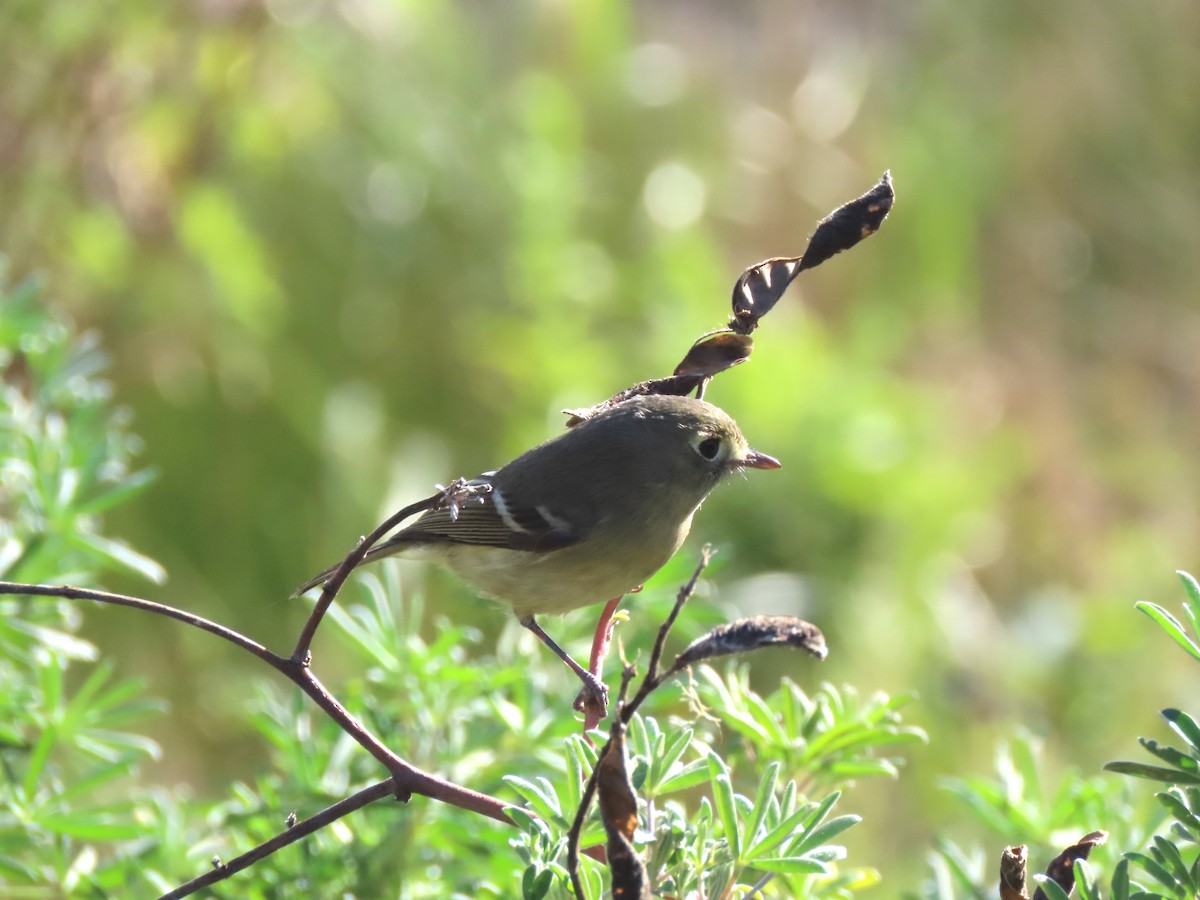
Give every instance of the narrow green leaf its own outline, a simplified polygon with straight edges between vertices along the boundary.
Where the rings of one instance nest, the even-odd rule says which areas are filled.
[[[1200,837],[1200,818],[1187,805],[1182,798],[1175,793],[1176,789],[1156,793],[1156,799],[1166,807],[1180,824],[1195,834],[1194,840]]]
[[[128,774],[134,768],[135,762],[129,759],[122,759],[115,762],[107,763],[94,767],[81,776],[71,779],[56,796],[56,802],[69,802],[77,807],[81,800],[91,793],[109,782]]]
[[[1111,883],[1111,900],[1130,900],[1130,884],[1128,871],[1129,865],[1128,860],[1123,858],[1114,868]]]
[[[691,728],[683,728],[669,735],[665,735],[661,754],[657,754],[651,763],[650,774],[647,779],[645,790],[648,797],[657,795],[662,792],[662,785],[672,773],[672,769],[690,745],[694,733]]]
[[[1187,741],[1196,752],[1200,753],[1200,726],[1187,714],[1177,709],[1170,708],[1160,712],[1162,716],[1173,730]]]
[[[807,804],[800,807],[767,833],[754,847],[753,858],[748,851],[746,859],[764,857],[783,842],[788,839],[799,829],[803,830],[814,827],[818,823],[823,820],[840,795],[840,792],[834,792],[826,798],[816,807]]]
[[[778,760],[769,764],[761,777],[745,834],[747,844],[751,845],[756,841],[759,830],[770,807],[770,801],[773,797],[781,764]],[[752,852],[749,846],[747,852]]]
[[[1142,612],[1155,621],[1166,634],[1194,658],[1200,661],[1200,646],[1188,636],[1182,624],[1166,610],[1160,606],[1144,601],[1135,604],[1135,608]]]
[[[1103,768],[1108,771],[1173,784],[1200,785],[1200,773],[1188,773],[1175,769],[1154,766],[1133,762],[1119,761],[1105,764]]]
[[[1102,900],[1085,862],[1077,858],[1074,863],[1074,874],[1076,886],[1079,891],[1081,900]]]
[[[816,849],[839,834],[861,821],[861,816],[851,814],[838,817],[807,831],[802,839],[796,843],[788,846],[788,852],[792,854],[804,854]]]
[[[134,839],[146,836],[146,828],[131,821],[132,811],[125,816],[119,816],[109,812],[85,812],[77,810],[40,816],[37,821],[38,825],[54,833],[82,840],[117,841]]]
[[[42,730],[34,747],[30,753],[22,786],[25,796],[31,798],[35,796],[38,782],[43,773],[51,751],[57,742],[59,732],[56,724],[50,724]]]
[[[660,796],[694,787],[705,782],[710,778],[708,765],[705,759],[697,759],[681,768],[661,783],[657,789],[656,796]]]
[[[72,533],[71,538],[72,542],[91,550],[117,564],[139,574],[156,585],[166,582],[166,571],[158,562],[134,550],[122,541],[106,538],[96,534],[80,530]]]
[[[571,745],[575,742],[581,742],[582,738],[577,735],[572,735],[567,739],[566,758],[567,771],[564,793],[564,808],[568,810],[577,810],[582,799],[582,788],[585,777],[583,767],[579,755]]]
[[[1176,574],[1179,576],[1191,603],[1200,609],[1200,582],[1190,574],[1182,570],[1177,570]]]
[[[1154,847],[1157,852],[1157,857],[1179,883],[1191,887],[1191,877],[1188,866],[1184,861],[1177,846],[1174,843],[1157,834],[1154,838]]]
[[[818,860],[802,857],[784,856],[786,857],[765,857],[759,858],[748,864],[752,868],[764,871],[785,874],[827,874],[831,871],[828,865]]]
[[[772,746],[784,747],[790,743],[789,735],[783,731],[781,724],[777,715],[757,693],[747,693],[746,702],[748,711],[770,741]]]
[[[1034,875],[1034,879],[1038,882],[1041,889],[1050,900],[1070,900],[1070,895],[1054,881],[1047,876],[1039,873]]]
[[[895,764],[886,759],[864,759],[851,761],[838,761],[829,768],[829,772],[839,780],[848,780],[873,776],[880,776],[894,778],[899,777],[899,771]]]
[[[716,753],[710,753],[707,762],[713,793],[714,805],[722,825],[732,858],[737,863],[741,861],[741,839],[733,792],[728,768]]]
[[[725,898],[734,878],[734,866],[729,860],[722,860],[708,868],[703,877],[703,881],[705,888],[704,896],[718,898]]]
[[[152,470],[143,470],[124,477],[116,484],[75,506],[73,510],[75,515],[96,515],[121,504],[143,490],[155,480],[157,473]]]
[[[550,835],[549,830],[544,820],[523,807],[515,806],[505,806],[504,811],[516,824],[521,831],[537,834],[549,839]]]
[[[1190,772],[1200,771],[1200,761],[1195,758],[1169,746],[1161,746],[1154,739],[1139,738],[1139,742],[1147,751],[1179,769]]]
[[[629,750],[629,756],[640,756],[647,759],[651,758],[653,749],[647,731],[643,717],[636,714],[629,723],[627,734],[628,738],[627,743]]]
[[[551,821],[561,825],[566,825],[561,812],[556,795],[549,794],[541,787],[521,777],[512,775],[504,775],[503,780],[526,800],[537,814],[547,821]]]
[[[1146,872],[1174,893],[1178,890],[1179,884],[1169,871],[1148,855],[1138,852],[1130,852],[1125,854],[1126,858],[1135,863]]]

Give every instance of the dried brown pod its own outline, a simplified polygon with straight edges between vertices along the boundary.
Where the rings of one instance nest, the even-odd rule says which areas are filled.
[[[759,319],[770,311],[799,272],[801,258],[780,258],[766,259],[745,270],[735,283],[732,300],[733,318],[730,323],[730,328],[739,333],[748,334],[756,328]]]
[[[797,617],[760,615],[739,620],[717,627],[685,648],[675,660],[671,671],[677,671],[689,665],[720,656],[743,653],[767,647],[782,646],[803,650],[820,659],[824,659],[828,653],[823,634],[815,625]]]
[[[1086,860],[1094,847],[1104,844],[1107,839],[1107,832],[1095,831],[1086,835],[1075,844],[1064,849],[1047,867],[1045,874],[1068,894],[1072,893],[1075,883],[1074,864],[1076,860]],[[1034,900],[1048,900],[1047,894],[1040,886],[1033,895]]]
[[[839,207],[819,222],[799,263],[799,271],[815,267],[837,253],[850,248],[877,231],[893,206],[895,196],[890,171],[885,171],[879,182],[867,193]]]
[[[623,390],[609,398],[591,407],[562,411],[568,416],[567,427],[572,427],[632,397],[655,394],[681,396],[689,394],[703,383],[708,376],[698,375],[674,375],[661,378],[644,381]]]
[[[753,349],[753,341],[749,336],[737,333],[728,329],[721,329],[701,336],[696,340],[683,359],[674,370],[674,376],[698,376],[709,377],[748,360]]]
[[[1027,847],[1022,845],[1008,847],[1002,852],[1000,864],[1000,887],[999,892],[1001,900],[1027,900],[1026,886],[1027,874]]]
[[[618,723],[612,730],[609,740],[597,765],[596,786],[599,810],[608,837],[606,855],[612,878],[612,896],[618,898],[651,899],[648,875],[631,842],[638,824],[636,795],[626,766],[624,747],[624,726]]]
[[[756,264],[744,271],[735,284],[732,297],[733,316],[729,328],[741,334],[749,334],[757,327],[759,319],[771,310],[797,275],[804,270],[813,268],[839,252],[848,249],[877,231],[893,205],[895,195],[890,173],[886,171],[881,179],[870,191],[836,209],[818,223],[802,256],[772,258]]]

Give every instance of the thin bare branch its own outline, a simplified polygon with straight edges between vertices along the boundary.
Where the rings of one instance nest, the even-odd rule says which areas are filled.
[[[38,585],[4,582],[0,582],[0,595],[45,596],[88,600],[133,608],[174,619],[217,636],[251,653],[274,668],[287,674],[288,660],[238,632],[189,612],[169,606],[140,598],[66,585]]]
[[[387,519],[360,541],[344,559],[323,586],[322,592],[300,634],[291,655],[292,660],[304,665],[309,662],[312,642],[325,614],[353,569],[361,563],[369,550],[381,539],[403,521],[415,514],[435,507],[445,496],[445,491],[416,502],[405,507]]]
[[[441,779],[412,766],[389,749],[333,697],[306,664],[277,654],[238,632],[183,610],[140,598],[71,586],[34,585],[0,582],[0,595],[45,596],[87,600],[132,608],[171,618],[215,635],[251,653],[296,684],[335,722],[389,770],[393,777],[387,781],[397,798],[405,801],[415,794],[444,802],[507,824],[514,824],[504,811],[508,804],[499,799]]]
[[[638,691],[632,701],[622,707],[620,715],[623,721],[628,723],[640,705],[663,681],[658,674],[658,669],[666,639],[684,605],[694,592],[700,576],[711,561],[716,551],[707,543],[701,550],[701,559],[688,581],[679,591],[671,612],[660,628],[654,644],[646,674]]]
[[[226,879],[260,860],[341,818],[371,803],[395,794],[396,790],[394,779],[388,779],[365,788],[312,816],[289,827],[278,835],[231,860],[214,866],[211,870],[161,896],[159,900],[174,900],[191,895],[200,889]]]

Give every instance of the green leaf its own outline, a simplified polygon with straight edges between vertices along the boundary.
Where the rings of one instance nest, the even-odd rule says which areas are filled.
[[[109,812],[90,812],[72,809],[61,813],[56,813],[39,816],[37,820],[38,825],[54,833],[82,840],[114,841],[129,840],[145,836],[147,828],[131,821],[132,813],[120,815]]]
[[[503,812],[512,819],[520,830],[527,831],[538,828],[539,826],[544,827],[544,822],[538,817],[532,814],[523,807],[515,806],[506,806]]]
[[[86,548],[120,566],[135,572],[155,584],[163,584],[167,577],[165,569],[154,560],[137,552],[122,541],[106,538],[90,532],[79,530],[71,535],[71,542]]]
[[[672,768],[691,744],[694,733],[691,728],[683,728],[664,736],[662,751],[651,760],[650,770],[644,790],[648,798],[665,792],[663,786],[672,774]]]
[[[764,857],[786,840],[790,838],[797,829],[810,828],[817,822],[821,822],[841,794],[835,791],[818,806],[806,804],[793,812],[768,833],[753,847],[747,850],[745,859],[750,860]]]
[[[1192,624],[1192,632],[1196,637],[1200,637],[1200,583],[1181,569],[1175,572],[1183,583],[1183,590],[1188,594],[1188,599],[1183,601],[1183,612],[1187,614],[1188,622]]]
[[[787,874],[828,874],[831,870],[829,866],[821,861],[809,858],[785,856],[786,857],[765,857],[759,858],[748,864],[752,868],[764,871]]]
[[[583,741],[579,735],[571,735],[567,740],[566,756],[567,770],[564,790],[563,805],[565,810],[577,810],[582,799],[582,790],[585,777],[580,755],[571,744]]]
[[[769,764],[760,779],[750,818],[746,828],[745,835],[747,842],[753,843],[757,838],[757,834],[770,807],[770,801],[774,794],[781,763],[777,760]]]
[[[1043,874],[1035,874],[1034,878],[1039,884],[1041,888],[1050,900],[1070,900],[1069,894],[1060,887],[1057,883],[1047,876]]]
[[[1186,772],[1193,772],[1200,771],[1200,761],[1194,757],[1183,753],[1172,747],[1159,745],[1154,739],[1139,738],[1139,742],[1147,751],[1174,766]]]
[[[796,854],[804,854],[817,849],[831,839],[861,821],[861,816],[851,814],[838,817],[810,830],[796,843],[788,846],[789,853]]]
[[[1200,838],[1200,818],[1188,806],[1175,788],[1166,791],[1156,793],[1156,797],[1171,813],[1180,824],[1195,834],[1193,840]]]
[[[1181,623],[1165,609],[1155,604],[1144,601],[1135,603],[1135,607],[1156,622],[1169,637],[1196,659],[1200,661],[1200,646],[1188,636]]]
[[[553,878],[553,872],[549,869],[540,869],[536,863],[528,866],[523,873],[522,882],[522,893],[524,900],[542,900],[548,892]]]
[[[86,516],[99,514],[125,502],[148,487],[158,477],[154,470],[144,470],[126,476],[106,490],[73,507],[73,513],[77,516]]]
[[[1174,843],[1157,834],[1154,838],[1154,848],[1156,852],[1156,856],[1171,873],[1178,882],[1189,888],[1193,888],[1192,879],[1187,865],[1184,861],[1177,846]]]
[[[563,816],[557,795],[552,786],[542,778],[542,785],[536,785],[527,780],[515,775],[505,775],[502,780],[515,790],[530,804],[534,811],[546,821],[552,821],[565,827],[568,825]]]
[[[134,760],[122,759],[114,762],[109,762],[93,768],[84,775],[71,779],[56,796],[56,801],[77,803],[90,793],[110,782],[130,773],[134,768]]]
[[[707,765],[712,786],[714,805],[722,825],[732,858],[736,862],[741,860],[741,839],[738,820],[734,800],[734,795],[727,766],[717,754],[711,752],[707,758]]]
[[[1174,731],[1187,741],[1196,752],[1200,753],[1200,726],[1188,715],[1177,709],[1169,708],[1160,713]]]
[[[710,778],[708,764],[705,759],[697,759],[678,770],[658,786],[655,796],[659,796],[687,789],[703,783]]]
[[[1111,900],[1130,900],[1130,886],[1128,870],[1129,866],[1129,860],[1122,858],[1114,868],[1111,883]]]
[[[1200,773],[1188,773],[1177,770],[1154,766],[1134,762],[1118,761],[1105,764],[1103,768],[1107,771],[1173,784],[1200,785]]]
[[[1150,875],[1174,893],[1178,891],[1179,883],[1165,867],[1155,860],[1145,854],[1138,852],[1125,853],[1126,858],[1135,863]]]
[[[1102,900],[1093,880],[1084,861],[1077,858],[1074,863],[1074,874],[1076,887],[1079,891],[1081,900]]]

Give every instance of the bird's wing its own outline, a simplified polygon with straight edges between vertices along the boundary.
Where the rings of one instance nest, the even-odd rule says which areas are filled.
[[[492,485],[490,491],[468,499],[454,510],[447,508],[432,510],[373,550],[368,558],[393,552],[405,545],[420,544],[468,544],[534,552],[547,552],[570,546],[582,540],[590,523],[583,521],[586,517],[554,509],[547,505],[528,507],[513,504],[498,487]]]

